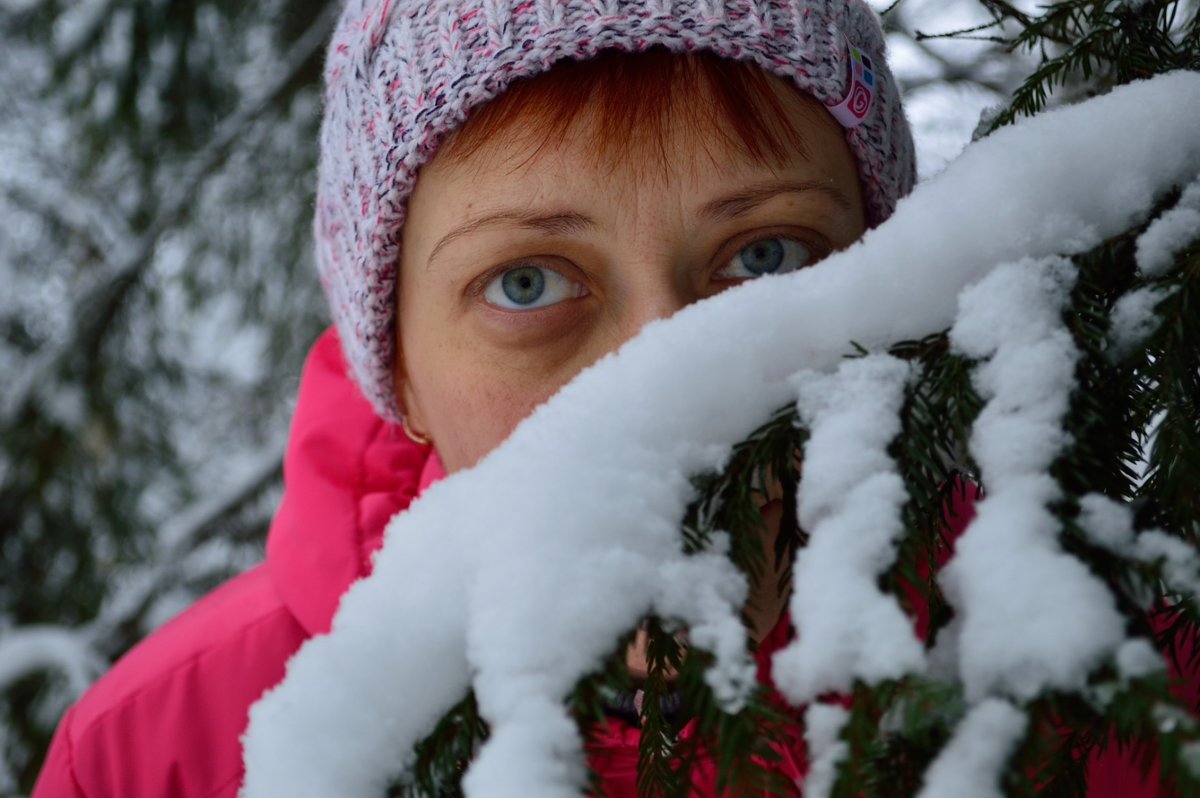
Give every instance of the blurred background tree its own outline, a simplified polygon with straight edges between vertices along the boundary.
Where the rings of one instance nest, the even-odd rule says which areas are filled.
[[[28,793],[58,717],[80,692],[138,639],[218,582],[258,561],[280,487],[280,462],[302,359],[327,319],[309,248],[323,42],[332,28],[338,0],[0,0],[0,286],[0,779],[0,794]],[[938,172],[968,141],[986,109],[1004,106],[1039,57],[1013,46],[1021,6],[989,0],[875,0],[889,34],[893,62],[915,129],[923,178]],[[1085,82],[1060,93],[1069,98],[1089,90]]]
[[[281,452],[302,357],[324,324],[323,300],[310,263],[309,244],[322,46],[332,27],[335,2],[292,0],[245,3],[226,0],[10,0],[0,5],[0,219],[0,600],[0,793],[28,792],[58,716],[88,682],[147,632],[210,587],[261,558],[261,544],[276,500]]]

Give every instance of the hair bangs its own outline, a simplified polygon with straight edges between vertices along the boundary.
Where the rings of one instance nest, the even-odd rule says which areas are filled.
[[[583,124],[587,144],[599,159],[619,163],[629,159],[653,159],[668,167],[671,135],[696,135],[714,159],[736,153],[768,166],[784,162],[795,152],[806,153],[801,132],[787,123],[783,91],[790,90],[805,103],[816,104],[808,95],[771,76],[754,64],[727,60],[706,51],[678,55],[662,47],[635,54],[609,50],[587,61],[563,60],[539,75],[513,83],[502,95],[474,110],[461,128],[448,138],[442,150],[451,161],[468,157],[500,135],[524,136],[536,152],[560,143]]]

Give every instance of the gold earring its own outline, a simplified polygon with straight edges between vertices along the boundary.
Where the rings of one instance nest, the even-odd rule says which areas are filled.
[[[431,439],[414,431],[410,426],[407,419],[407,415],[401,415],[401,423],[403,431],[410,440],[420,446],[427,446],[431,445]]]

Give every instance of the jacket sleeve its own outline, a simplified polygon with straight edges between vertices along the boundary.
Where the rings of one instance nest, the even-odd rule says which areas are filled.
[[[73,711],[68,711],[61,721],[57,729],[30,798],[86,798],[86,794],[77,781],[74,765],[72,744],[70,731]]]

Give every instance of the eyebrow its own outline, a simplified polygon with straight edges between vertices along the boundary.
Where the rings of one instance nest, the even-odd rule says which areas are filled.
[[[850,211],[854,210],[854,204],[848,195],[830,183],[817,181],[785,181],[759,184],[730,195],[710,201],[701,207],[700,214],[710,219],[722,221],[735,218],[779,195],[789,193],[817,193],[823,195],[844,210]]]
[[[514,223],[519,227],[551,234],[564,235],[576,234],[595,227],[595,221],[586,215],[575,212],[558,212],[544,213],[508,210],[482,215],[453,230],[441,238],[433,248],[426,262],[430,265],[441,250],[450,243],[459,238],[488,227]]]
[[[426,262],[430,266],[442,249],[457,239],[489,227],[512,224],[522,228],[557,235],[571,235],[596,228],[596,221],[584,214],[570,211],[554,212],[542,212],[503,210],[478,217],[449,232],[435,244]],[[823,195],[845,210],[852,210],[855,204],[844,192],[829,183],[814,181],[786,181],[760,184],[708,202],[700,208],[700,215],[714,221],[724,221],[738,217],[777,196],[788,193],[817,193]]]

